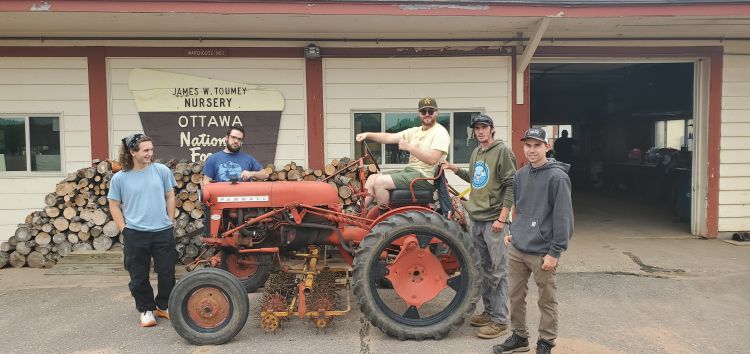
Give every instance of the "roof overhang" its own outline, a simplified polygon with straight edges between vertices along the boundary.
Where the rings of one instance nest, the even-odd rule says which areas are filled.
[[[542,18],[550,19],[541,41],[632,39],[750,40],[750,2],[736,3],[688,4],[602,5],[582,6],[497,3],[492,1],[449,3],[416,1],[408,2],[320,2],[174,1],[49,1],[0,1],[0,39],[39,39],[52,40],[56,38],[99,39],[149,39],[249,40],[382,41],[419,41],[423,42],[466,41],[494,42],[501,45],[530,39]]]

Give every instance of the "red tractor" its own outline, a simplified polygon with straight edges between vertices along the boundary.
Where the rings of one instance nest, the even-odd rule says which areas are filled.
[[[359,188],[349,185],[358,208],[355,214],[345,212],[336,188],[325,181],[225,183],[211,183],[203,191],[203,201],[210,209],[210,237],[204,238],[206,250],[214,254],[205,263],[208,267],[189,272],[175,287],[170,298],[169,310],[173,327],[184,338],[194,344],[222,344],[232,339],[245,326],[249,310],[248,293],[265,284],[260,324],[265,331],[275,331],[287,320],[293,317],[309,319],[319,328],[325,328],[335,317],[348,313],[351,286],[361,311],[371,323],[389,335],[404,339],[441,339],[460,326],[474,311],[479,296],[481,283],[479,258],[466,231],[461,213],[451,212],[456,202],[451,200],[442,170],[437,171],[435,181],[440,203],[434,201],[434,191],[414,189],[392,191],[390,210],[380,215],[378,208],[367,210],[364,205],[367,158],[375,162],[364,143],[364,156],[339,168],[341,174],[357,167]]]

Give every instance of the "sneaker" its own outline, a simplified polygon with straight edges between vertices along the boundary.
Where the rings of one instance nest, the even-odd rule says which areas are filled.
[[[476,334],[478,337],[488,339],[496,338],[503,334],[507,333],[507,325],[493,322],[489,324],[480,328],[479,329]]]
[[[140,318],[140,323],[141,327],[149,327],[154,326],[156,325],[156,321],[155,319],[152,311],[145,311],[141,313]]]
[[[493,322],[492,321],[489,313],[485,312],[481,314],[472,316],[470,319],[470,325],[476,327],[483,327],[488,325]]]
[[[536,353],[539,354],[551,354],[552,349],[555,345],[552,343],[542,339],[539,339],[537,343]]]
[[[169,314],[167,310],[161,310],[158,306],[154,312],[154,315],[157,317],[164,318],[168,320],[170,320]]]
[[[493,346],[493,352],[496,354],[505,354],[517,352],[525,352],[530,350],[529,345],[528,338],[524,338],[514,333],[509,337],[501,344]]]

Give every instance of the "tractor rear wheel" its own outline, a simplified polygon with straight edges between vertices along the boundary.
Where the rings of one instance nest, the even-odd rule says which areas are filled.
[[[264,284],[269,277],[273,259],[272,255],[241,254],[227,252],[222,262],[221,268],[235,275],[240,281],[248,294],[254,292]]]
[[[463,324],[466,318],[472,315],[480,295],[481,279],[479,258],[467,233],[457,224],[435,213],[418,211],[410,211],[402,214],[397,214],[377,224],[361,242],[354,259],[353,290],[361,311],[371,323],[387,334],[402,339],[440,339]],[[394,286],[390,289],[379,286],[386,279]]]
[[[176,284],[170,296],[169,305],[169,310],[172,326],[178,334],[192,344],[201,345],[218,345],[227,342],[236,336],[244,326],[247,320],[249,312],[249,303],[247,293],[237,278],[233,275],[223,270],[214,268],[204,268],[189,273]]]

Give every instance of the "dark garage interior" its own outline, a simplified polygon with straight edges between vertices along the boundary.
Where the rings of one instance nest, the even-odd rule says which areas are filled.
[[[579,221],[589,207],[597,210],[599,217],[610,220],[627,217],[622,211],[643,212],[644,218],[651,222],[659,223],[676,232],[690,232],[691,182],[693,139],[694,64],[690,62],[678,63],[540,63],[531,65],[531,126],[546,128],[553,149],[550,155],[571,165],[570,175],[574,191],[574,205]]]

